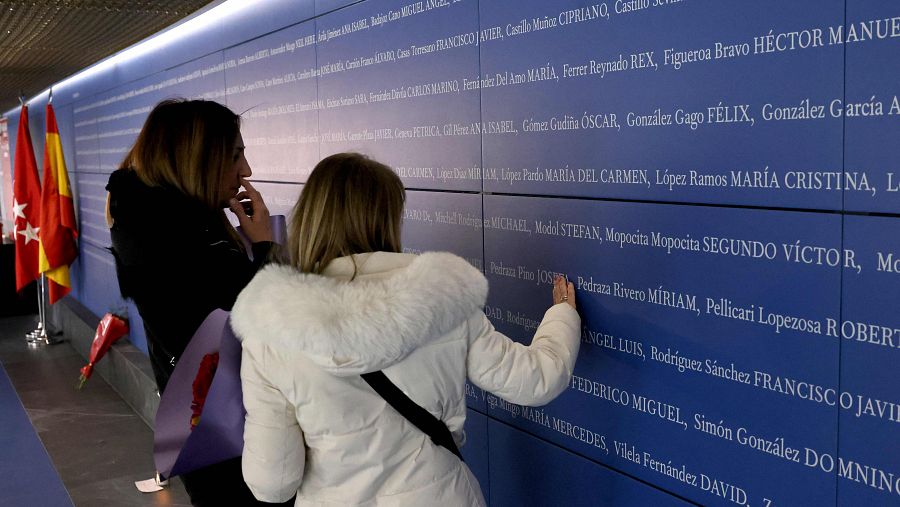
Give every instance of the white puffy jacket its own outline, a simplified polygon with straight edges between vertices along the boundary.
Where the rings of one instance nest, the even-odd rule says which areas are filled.
[[[529,346],[518,344],[496,331],[482,312],[488,288],[484,275],[459,257],[445,253],[414,255],[379,252],[335,259],[322,276],[299,273],[291,267],[273,265],[261,270],[240,295],[232,310],[232,325],[243,346],[241,375],[247,418],[244,432],[243,475],[252,492],[262,501],[282,502],[297,494],[296,506],[329,505],[402,506],[431,505],[485,505],[478,483],[465,464],[409,423],[366,384],[359,374],[381,370],[411,399],[447,424],[459,446],[464,443],[465,379],[511,402],[530,406],[548,403],[568,386],[579,348],[580,317],[567,303],[550,307]]]

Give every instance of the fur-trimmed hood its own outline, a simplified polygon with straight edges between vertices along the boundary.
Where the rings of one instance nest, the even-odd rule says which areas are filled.
[[[397,268],[382,272],[366,270],[368,263],[360,268],[362,276],[351,282],[327,276],[300,273],[290,266],[271,265],[261,270],[239,296],[233,308],[231,319],[233,329],[241,342],[266,341],[277,350],[298,351],[327,371],[340,376],[356,375],[386,368],[401,360],[417,348],[443,336],[484,307],[489,286],[483,274],[460,257],[447,253],[427,253],[417,256],[377,252],[369,255],[387,260]],[[347,262],[348,257],[335,260]]]

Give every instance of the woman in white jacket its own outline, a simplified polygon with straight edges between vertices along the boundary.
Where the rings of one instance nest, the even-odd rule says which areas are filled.
[[[417,256],[400,253],[400,228],[405,193],[400,179],[386,166],[357,154],[338,154],[322,160],[311,174],[294,211],[289,239],[293,265],[264,267],[239,296],[233,308],[232,325],[244,348],[241,375],[246,416],[243,475],[253,494],[262,501],[282,502],[297,494],[296,506],[321,505],[410,506],[421,505],[485,505],[480,488],[466,465],[454,453],[435,443],[384,400],[359,375],[380,370],[412,400],[447,425],[457,445],[464,444],[465,379],[513,403],[536,406],[550,402],[568,386],[579,348],[580,330],[573,285],[557,278],[553,290],[553,301],[529,346],[518,344],[496,331],[483,313],[488,287],[483,274],[459,257],[446,253],[428,253]]]

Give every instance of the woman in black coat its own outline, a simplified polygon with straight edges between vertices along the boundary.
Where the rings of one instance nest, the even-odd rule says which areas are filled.
[[[236,297],[270,255],[273,243],[268,211],[259,193],[245,179],[251,175],[240,133],[240,118],[226,107],[211,101],[166,100],[157,105],[150,113],[134,145],[117,171],[111,174],[108,184],[108,216],[122,297],[133,299],[143,320],[151,362],[159,390],[162,394],[182,352],[203,320],[216,308],[230,310]],[[241,477],[240,457],[181,476],[193,505],[268,505],[255,500]],[[252,244],[252,261],[225,215],[226,206],[236,214],[244,232]]]

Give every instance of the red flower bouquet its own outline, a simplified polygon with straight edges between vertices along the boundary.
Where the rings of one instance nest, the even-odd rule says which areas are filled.
[[[191,404],[191,418],[190,423],[192,431],[199,423],[200,417],[219,362],[219,352],[209,354],[205,354],[202,359],[195,378],[192,385],[193,398]]]
[[[107,313],[102,318],[96,330],[91,346],[88,365],[81,367],[79,381],[75,389],[81,389],[86,381],[91,377],[94,365],[100,360],[117,340],[128,333],[129,328],[126,320],[112,313]]]

